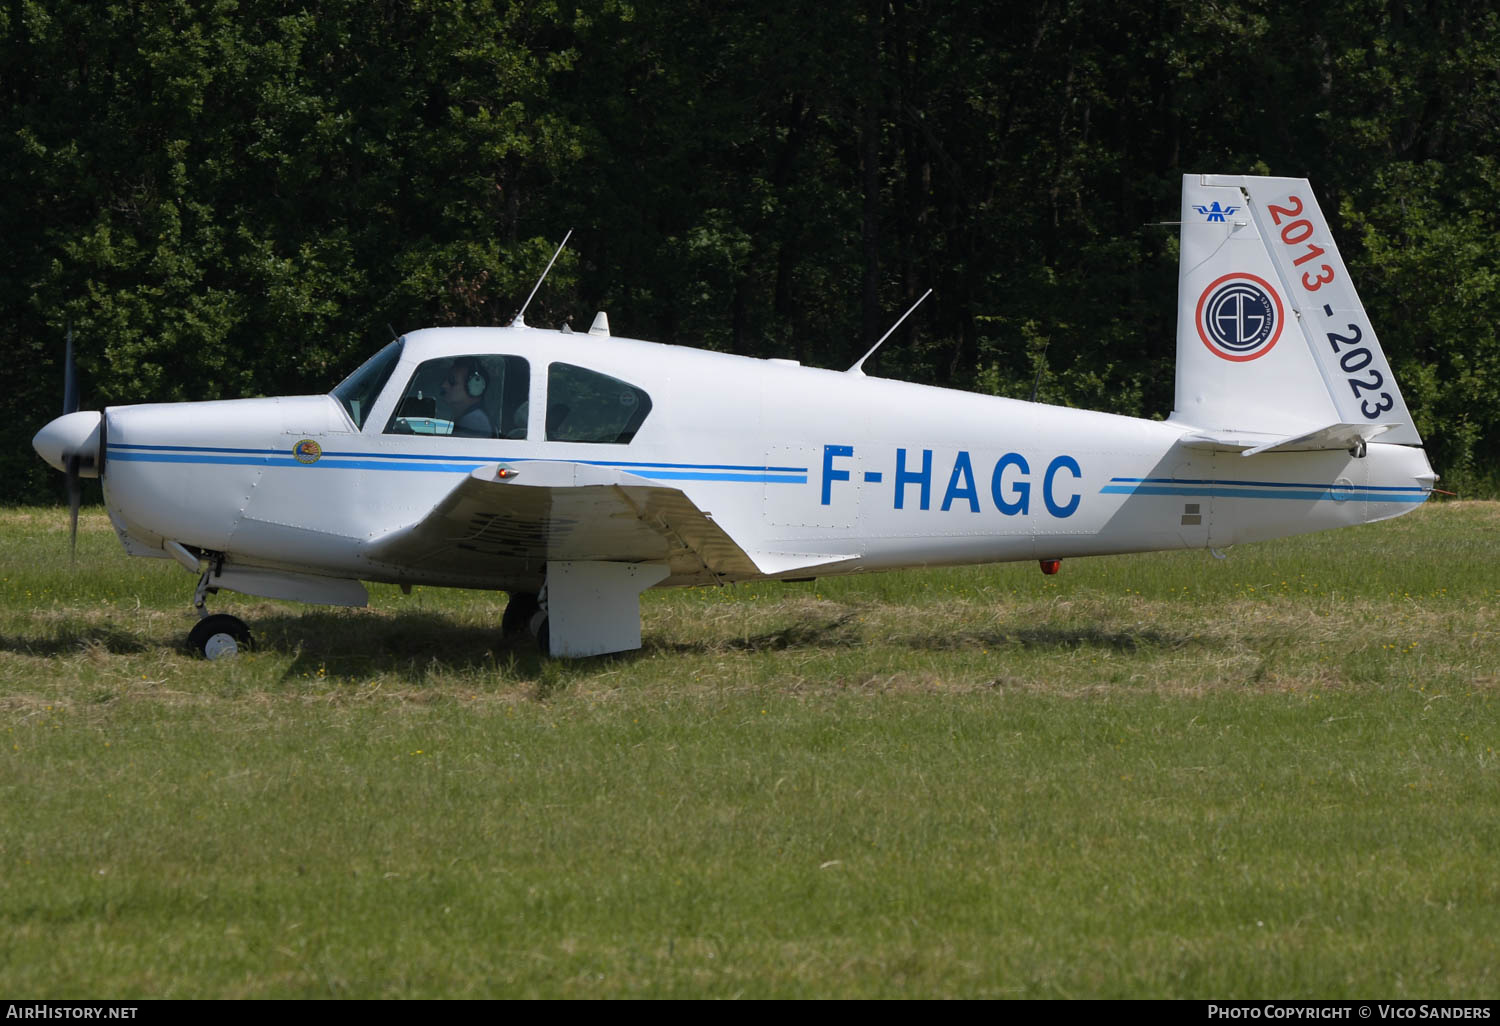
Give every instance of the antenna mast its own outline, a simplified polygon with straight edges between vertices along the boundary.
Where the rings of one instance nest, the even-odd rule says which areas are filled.
[[[567,233],[550,260],[527,299],[513,319],[512,326],[521,327],[526,327],[524,320],[524,313],[550,271],[553,265],[565,246],[572,233],[573,229],[569,229]]]
[[[862,366],[904,321],[934,291],[930,287],[855,364],[845,372],[864,377]]]

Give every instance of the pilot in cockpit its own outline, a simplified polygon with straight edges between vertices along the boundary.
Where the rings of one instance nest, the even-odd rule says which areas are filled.
[[[442,397],[449,407],[454,425],[452,434],[456,436],[494,438],[496,433],[482,403],[488,386],[488,378],[478,360],[471,357],[458,357],[451,363],[442,384]]]

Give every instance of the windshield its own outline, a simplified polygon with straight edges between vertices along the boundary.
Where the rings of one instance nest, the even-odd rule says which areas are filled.
[[[347,378],[332,390],[331,394],[342,403],[357,428],[362,429],[366,418],[400,358],[404,342],[404,336],[390,343],[363,364]]]

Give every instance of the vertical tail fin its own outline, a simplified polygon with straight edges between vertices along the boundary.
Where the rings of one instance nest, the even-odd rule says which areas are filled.
[[[1421,440],[1307,180],[1238,176],[1186,175],[1182,191],[1175,419],[1214,433],[1232,431],[1285,437],[1302,436],[1379,438],[1383,442],[1421,444]]]

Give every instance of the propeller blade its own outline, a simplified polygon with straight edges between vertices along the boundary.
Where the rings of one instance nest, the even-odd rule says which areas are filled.
[[[80,405],[76,366],[74,356],[72,328],[69,322],[66,337],[65,379],[63,407],[63,415],[78,411]]]
[[[79,515],[81,504],[81,486],[80,473],[81,457],[76,451],[65,457],[65,471],[70,513],[70,565],[76,565],[76,551]],[[80,405],[77,370],[74,352],[72,327],[69,321],[66,334],[65,373],[63,408],[64,416],[78,411]]]
[[[66,458],[66,475],[70,514],[70,564],[76,564],[76,548],[78,528],[78,520],[81,504],[81,485],[79,472],[80,456],[73,454]]]

